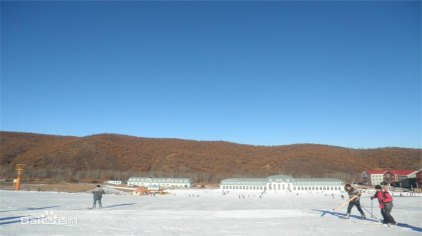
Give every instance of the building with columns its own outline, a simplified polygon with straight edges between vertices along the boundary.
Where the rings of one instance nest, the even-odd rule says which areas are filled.
[[[338,192],[343,190],[344,182],[338,179],[330,178],[294,178],[290,176],[284,175],[275,175],[264,178],[235,178],[225,179],[220,182],[220,189],[224,191],[250,191],[271,192],[275,193],[280,192]]]
[[[136,186],[141,187],[139,186],[150,187],[148,186],[154,187],[158,186],[160,188],[190,188],[192,183],[191,179],[189,178],[165,178],[145,177],[130,177],[127,183],[127,186]]]

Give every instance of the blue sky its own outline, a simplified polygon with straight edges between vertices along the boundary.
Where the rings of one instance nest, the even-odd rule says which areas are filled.
[[[7,2],[1,1],[1,130],[82,136],[100,133],[115,133],[146,137],[191,139],[198,140],[218,140],[257,145],[281,145],[299,143],[315,143],[357,148],[370,148],[391,146],[421,148],[421,2],[408,2],[191,2]]]

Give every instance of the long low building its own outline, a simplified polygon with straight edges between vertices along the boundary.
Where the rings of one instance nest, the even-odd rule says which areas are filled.
[[[130,177],[127,183],[127,186],[142,186],[146,187],[153,186],[158,186],[162,188],[190,188],[192,183],[190,178],[165,178],[143,177]]]
[[[335,192],[342,191],[343,189],[344,182],[338,179],[332,178],[294,178],[290,176],[284,175],[276,175],[265,178],[235,178],[225,179],[220,182],[220,189],[224,191],[228,191],[232,190],[237,191],[246,191],[277,192],[289,192],[293,191],[304,192]]]

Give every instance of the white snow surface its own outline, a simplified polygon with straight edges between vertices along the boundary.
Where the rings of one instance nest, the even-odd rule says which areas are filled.
[[[336,211],[332,210],[343,201],[338,193],[334,195],[321,193],[305,194],[288,193],[278,194],[264,194],[261,199],[258,192],[244,193],[245,198],[239,198],[240,193],[232,192],[223,196],[221,190],[199,190],[172,190],[169,195],[157,196],[142,196],[107,194],[102,199],[103,209],[87,210],[92,204],[92,193],[72,193],[13,191],[0,191],[0,235],[154,235],[212,235],[222,235],[229,236],[240,235],[267,236],[278,235],[375,235],[422,235],[422,197],[395,197],[392,215],[397,221],[405,225],[386,227],[371,218],[371,201],[368,195],[362,196],[361,203],[369,220],[362,220],[356,208],[352,209],[351,219],[343,219],[346,207]],[[373,212],[375,218],[382,219],[376,200],[373,200]],[[46,223],[43,219],[55,219]]]

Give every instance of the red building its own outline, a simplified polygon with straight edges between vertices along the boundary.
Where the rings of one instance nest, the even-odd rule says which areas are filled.
[[[395,183],[395,175],[390,171],[385,171],[383,175],[383,182],[387,183],[391,185],[394,181]]]
[[[391,184],[394,186],[399,187],[406,187],[404,188],[412,187],[416,187],[416,172],[418,171],[410,170],[392,170],[390,171],[394,176],[394,180]]]
[[[390,170],[390,172],[394,175],[394,179],[393,182],[400,182],[400,180],[405,178],[409,178],[411,174],[415,172],[414,170]]]
[[[422,186],[422,169],[418,171],[410,170],[370,170],[362,172],[362,183],[369,185],[375,185],[385,183],[392,185],[392,186],[408,188],[409,187],[416,187],[416,182],[420,186]]]
[[[416,180],[417,186],[418,188],[422,188],[422,169],[421,169],[417,171],[416,174]]]

